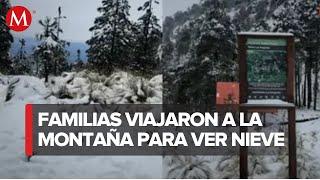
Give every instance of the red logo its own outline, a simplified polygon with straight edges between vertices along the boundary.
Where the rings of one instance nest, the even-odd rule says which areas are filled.
[[[11,8],[10,8],[6,16],[6,23],[7,25],[11,30],[19,32],[24,31],[30,27],[32,20],[32,16],[30,12],[26,7],[20,6],[15,6]]]

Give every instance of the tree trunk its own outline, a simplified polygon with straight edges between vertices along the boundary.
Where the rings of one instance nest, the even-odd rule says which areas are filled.
[[[306,73],[307,66],[307,62],[305,62],[304,78],[303,93],[303,106],[306,107],[306,95],[307,87],[306,89],[307,85],[307,71]]]
[[[53,71],[55,72],[53,72],[56,77],[57,75],[57,57],[55,57],[54,60],[54,70]]]
[[[39,61],[38,56],[35,60],[36,64],[36,76],[40,76],[39,71]]]
[[[301,61],[300,63],[299,61],[298,66],[299,67],[297,80],[298,86],[298,88],[296,93],[298,94],[298,107],[301,107],[302,106],[301,101],[301,92],[302,94],[301,89]]]
[[[144,57],[148,57],[147,54],[148,56],[149,46],[149,33],[150,27],[149,27],[151,22],[152,14],[152,0],[149,0],[149,8],[148,6],[150,13],[144,28],[144,37],[145,35],[144,39],[145,37],[144,42],[145,40],[144,45]],[[146,59],[150,60],[147,58],[146,58]]]
[[[298,78],[299,72],[300,68],[299,70],[300,66],[299,68],[298,63],[296,63],[296,67],[297,67],[295,74],[296,81],[295,84],[295,93],[296,91],[295,96],[295,103],[298,107],[299,106],[299,102],[298,104],[299,100],[298,98],[299,96],[298,97],[299,91],[298,92],[299,89],[299,83]]]
[[[309,61],[307,61],[308,66],[307,67],[307,87],[308,101],[307,106],[309,110],[311,108],[312,98],[312,72],[311,70],[312,66],[311,68],[312,62],[312,53],[310,50],[310,54]]]
[[[314,85],[314,110],[317,110],[317,98],[319,85],[318,80],[319,67],[319,63],[317,59],[315,59],[314,62],[315,66],[314,64],[314,74],[315,78]],[[318,52],[316,48],[316,50],[315,53],[316,51],[315,58],[319,57],[318,56]]]
[[[44,69],[45,77],[45,83],[48,83],[48,79],[49,73],[48,63],[46,62],[44,66],[45,71]]]
[[[318,109],[317,108],[317,100],[318,84],[318,73],[319,71],[318,66],[318,62],[316,62],[315,65],[314,69],[315,67],[314,74],[315,78],[314,85],[314,110]]]
[[[116,10],[115,15],[116,17],[113,23],[112,39],[111,50],[111,57],[112,59],[110,60],[114,62],[115,54],[115,49],[117,37],[117,28],[119,21],[119,0],[117,0],[116,3]],[[110,64],[109,65],[110,67]]]

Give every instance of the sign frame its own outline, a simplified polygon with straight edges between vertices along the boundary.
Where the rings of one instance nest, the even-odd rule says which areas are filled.
[[[245,32],[241,32],[237,34],[238,52],[239,69],[240,95],[240,110],[246,114],[252,110],[265,110],[284,109],[288,111],[288,129],[289,163],[289,178],[297,178],[297,170],[296,147],[296,110],[294,102],[295,92],[295,63],[294,59],[295,55],[294,40],[293,34],[289,33],[263,33]],[[247,68],[247,42],[249,38],[264,39],[270,39],[274,40],[285,39],[287,42],[287,58],[286,56],[287,68],[286,70],[287,74],[287,80],[285,94],[285,100],[288,104],[287,105],[279,104],[264,105],[258,104],[248,104],[249,88]],[[248,147],[240,147],[240,179],[248,178]],[[247,132],[247,128],[244,127],[239,129],[242,132]]]
[[[249,38],[268,39],[278,40],[279,39],[283,39],[287,40],[287,56],[286,60],[287,64],[287,75],[286,92],[285,97],[286,95],[286,102],[293,103],[294,103],[294,82],[295,78],[294,74],[295,74],[294,51],[294,38],[293,34],[287,33],[239,33],[238,36],[238,40],[239,62],[239,70],[240,92],[240,103],[247,103],[248,99],[248,86],[249,86],[247,74],[247,47],[246,43]]]

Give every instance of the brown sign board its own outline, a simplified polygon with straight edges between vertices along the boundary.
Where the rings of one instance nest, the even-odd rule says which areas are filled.
[[[296,115],[294,101],[295,70],[294,53],[294,38],[293,34],[287,33],[258,33],[245,32],[237,34],[238,44],[239,75],[240,85],[240,109],[242,112],[263,111],[273,111],[276,109],[286,109],[288,112],[288,127],[289,165],[289,178],[297,178],[296,142]],[[248,147],[240,147],[240,178],[248,178]],[[266,103],[269,100],[281,100],[284,104],[263,104],[247,103],[250,101],[260,102],[264,99]],[[246,132],[247,128],[240,128],[240,132]]]

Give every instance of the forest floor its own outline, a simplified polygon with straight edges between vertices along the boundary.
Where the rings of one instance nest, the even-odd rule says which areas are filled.
[[[67,73],[59,77],[51,78],[47,86],[38,78],[26,76],[0,76],[0,118],[1,123],[0,130],[0,177],[3,178],[157,178],[168,177],[167,170],[175,167],[168,167],[162,156],[38,156],[32,157],[30,162],[27,162],[24,153],[24,109],[26,103],[41,104],[74,104],[89,103],[90,99],[102,103],[162,103],[162,76],[156,76],[150,79],[139,78],[123,72],[119,72],[107,77],[99,77],[95,74],[77,73]],[[303,122],[297,124],[298,157],[299,169],[299,177],[319,177],[317,173],[320,169],[316,162],[320,162],[320,145],[319,141],[320,137],[320,112],[302,109],[297,110],[297,119],[315,119],[312,121]],[[252,178],[272,177],[279,178],[287,178],[287,159],[276,157],[263,157],[261,161],[266,162],[260,169],[255,166],[253,171],[249,173]],[[237,178],[238,174],[238,163],[232,157],[227,160],[222,157],[203,157],[210,160],[210,167],[212,171],[212,178]],[[143,98],[143,102],[139,101]]]

